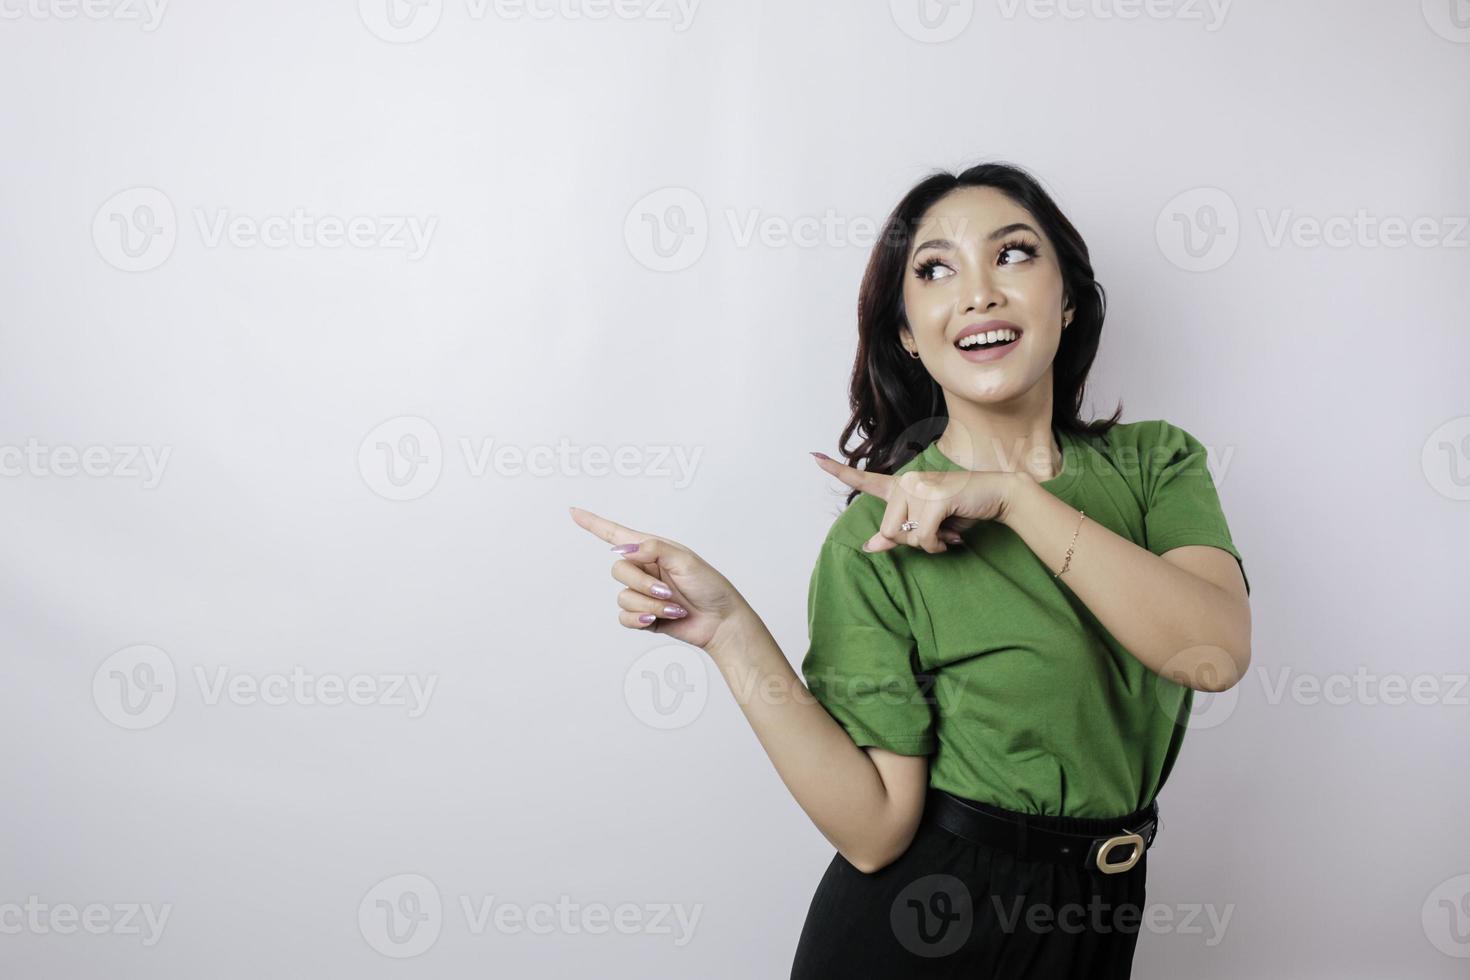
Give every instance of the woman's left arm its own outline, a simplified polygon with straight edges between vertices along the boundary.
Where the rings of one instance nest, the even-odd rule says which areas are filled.
[[[1070,564],[1061,578],[1119,643],[1152,671],[1195,690],[1218,693],[1234,686],[1244,675],[1250,661],[1251,618],[1247,589],[1235,558],[1223,549],[1200,545],[1177,547],[1159,556],[1090,519],[1079,520],[1079,511],[1046,490],[1025,470],[1009,474],[1015,479],[997,521],[1010,527],[1053,572],[1059,571],[1077,532]]]

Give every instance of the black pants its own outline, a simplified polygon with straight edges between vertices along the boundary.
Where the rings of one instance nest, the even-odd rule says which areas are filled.
[[[928,806],[914,841],[899,859],[872,874],[863,874],[837,852],[816,889],[795,954],[790,980],[913,980],[917,978],[1104,980],[1129,977],[1145,903],[1146,851],[1130,871],[1111,874],[1039,860],[1021,860],[1010,850],[973,843],[935,825]],[[1103,834],[1102,821],[1030,815],[1029,824],[1068,832]]]

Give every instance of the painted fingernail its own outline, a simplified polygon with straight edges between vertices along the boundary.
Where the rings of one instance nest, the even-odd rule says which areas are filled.
[[[831,458],[823,453],[814,451],[810,451],[810,454],[817,458],[825,460],[830,460]]]
[[[653,614],[641,614],[638,618],[638,622],[645,624],[653,623],[657,617]]]
[[[637,542],[615,546],[609,550],[625,554],[634,552],[638,549],[639,545]]]
[[[665,585],[656,583],[650,586],[650,591],[656,596],[662,598],[671,598],[673,592]]]
[[[663,612],[665,616],[672,618],[680,618],[688,615],[687,610],[676,604],[669,604],[664,607]]]

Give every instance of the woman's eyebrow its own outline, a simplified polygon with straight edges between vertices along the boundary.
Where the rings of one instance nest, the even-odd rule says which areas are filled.
[[[1014,232],[1021,230],[1029,231],[1039,237],[1039,233],[1026,222],[1016,222],[996,229],[986,236],[986,241],[993,241],[1007,236]],[[929,247],[952,249],[956,247],[954,242],[948,239],[940,238],[927,240],[914,249],[915,253]]]

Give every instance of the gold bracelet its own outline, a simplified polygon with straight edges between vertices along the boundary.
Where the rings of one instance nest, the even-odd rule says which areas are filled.
[[[1059,572],[1054,573],[1054,577],[1060,577],[1061,574],[1068,570],[1077,538],[1082,522],[1085,517],[1085,511],[1079,511],[1079,521],[1066,554],[1063,566]]]

